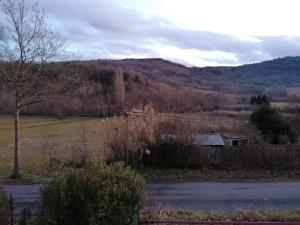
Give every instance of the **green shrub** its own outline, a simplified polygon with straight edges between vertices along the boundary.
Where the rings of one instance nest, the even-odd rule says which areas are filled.
[[[251,115],[250,122],[260,131],[262,135],[265,140],[266,141],[272,144],[281,144],[296,143],[297,141],[297,135],[293,129],[291,127],[284,119],[282,115],[276,110],[270,106],[268,105],[261,105],[259,108],[254,111]]]
[[[132,224],[133,217],[136,212],[138,205],[143,204],[143,180],[141,176],[136,175],[132,169],[123,165],[121,162],[110,166],[101,166],[89,165],[85,168],[80,170],[70,169],[61,169],[50,183],[42,189],[42,193],[41,208],[39,222],[43,225],[102,225],[128,225]]]
[[[5,194],[4,190],[0,187],[0,225],[5,225],[9,224],[9,202],[6,197]]]

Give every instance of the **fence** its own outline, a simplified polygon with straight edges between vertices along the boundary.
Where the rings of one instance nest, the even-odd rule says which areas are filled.
[[[287,169],[300,168],[300,145],[260,145],[250,144],[242,146],[201,146],[177,143],[162,143],[153,152],[146,161],[147,164],[152,166],[167,167],[195,167],[208,166],[232,168],[266,168]]]
[[[169,220],[146,220],[140,222],[140,225],[300,225],[300,222],[252,222],[232,221],[187,221]]]
[[[9,203],[9,210],[10,224],[8,225],[13,225],[17,224],[22,225],[30,225],[34,224],[34,220],[36,219],[37,214],[36,214],[38,206],[37,201],[40,199],[34,199],[28,198],[24,198],[20,202],[21,198],[15,199],[10,194]],[[136,213],[133,219],[133,225],[300,225],[300,222],[254,222],[232,221],[199,221],[177,220],[139,220],[139,208],[137,205]],[[7,225],[6,223],[2,225]]]
[[[239,147],[231,147],[222,152],[225,156],[223,157],[224,159],[223,163],[225,164],[228,163],[229,165],[238,166],[271,168],[282,169],[287,169],[300,168],[300,145],[247,145]]]
[[[22,198],[18,197],[19,198],[15,198],[10,194],[8,201],[9,205],[8,203],[9,210],[6,211],[8,215],[4,215],[5,217],[9,219],[9,224],[10,225],[20,224],[21,225],[29,225],[33,224],[33,222],[36,216],[39,198],[36,199],[31,196],[29,197],[23,196]],[[0,225],[8,225],[8,224],[2,224],[0,220]]]

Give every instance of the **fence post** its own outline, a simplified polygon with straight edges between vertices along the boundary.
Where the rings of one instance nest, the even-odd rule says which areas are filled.
[[[136,206],[134,210],[133,221],[132,225],[139,225],[140,223],[140,212],[139,208],[140,208],[139,204],[140,198],[139,194],[137,194],[137,202]]]
[[[129,151],[128,146],[129,130],[129,123],[128,119],[129,115],[126,111],[124,114],[124,116],[126,120],[126,140],[125,138],[126,144],[125,142],[126,148],[126,153],[125,160],[127,167],[129,164]]]
[[[295,147],[292,145],[290,145],[292,152],[292,160],[293,170],[296,166],[295,159],[296,156],[295,151]]]
[[[286,143],[286,165],[289,170],[289,163],[288,150],[288,146]]]
[[[27,220],[28,214],[28,206],[26,202],[25,209],[25,225],[27,225],[27,222],[28,218]]]
[[[11,224],[12,225],[14,225],[13,212],[13,201],[12,194],[10,194],[10,216],[11,222],[10,220]]]

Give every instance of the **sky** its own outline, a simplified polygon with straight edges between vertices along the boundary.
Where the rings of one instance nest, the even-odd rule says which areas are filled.
[[[300,0],[295,0],[38,0],[39,5],[47,10],[49,25],[56,31],[61,33],[66,39],[66,49],[70,58],[91,59],[153,58],[162,58],[180,63],[189,66],[206,66],[237,65],[258,62],[280,57],[300,55]],[[35,0],[26,0],[30,2]]]

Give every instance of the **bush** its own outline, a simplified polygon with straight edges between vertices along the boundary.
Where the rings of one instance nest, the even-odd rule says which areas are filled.
[[[0,225],[5,225],[9,224],[9,202],[6,197],[5,194],[4,190],[0,188]]]
[[[39,221],[41,225],[80,225],[87,224],[94,225],[98,224],[113,225],[130,225],[133,221],[133,217],[137,212],[137,206],[143,204],[143,180],[140,176],[136,175],[132,169],[123,165],[121,162],[110,166],[89,165],[85,168],[80,170],[70,169],[61,169],[56,175],[49,185],[45,186],[42,190],[41,208]]]
[[[266,141],[272,144],[281,144],[296,143],[297,141],[297,135],[295,132],[288,123],[284,121],[284,119],[280,113],[276,110],[272,108],[268,105],[261,105],[258,109],[253,112],[250,119],[250,122],[257,127],[257,128],[261,133]]]

